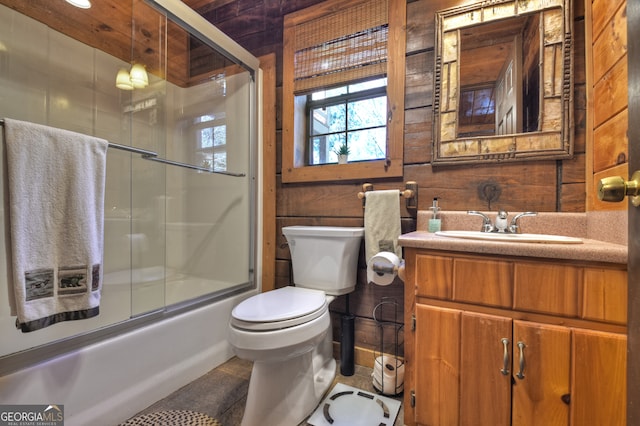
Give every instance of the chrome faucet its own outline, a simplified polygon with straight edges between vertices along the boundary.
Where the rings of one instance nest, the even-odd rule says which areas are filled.
[[[528,212],[524,212],[520,213],[513,217],[509,226],[509,232],[514,233],[520,233],[518,222],[518,221],[521,217],[528,216],[537,216],[537,212],[530,211]]]
[[[475,215],[480,216],[483,218],[482,229],[481,227],[481,232],[492,232],[494,229],[493,224],[492,226],[491,220],[487,215],[481,212],[477,211],[468,211],[467,213],[470,215]]]
[[[526,216],[536,216],[537,212],[526,212],[520,213],[513,217],[510,223],[508,221],[508,213],[501,209],[497,214],[495,221],[495,224],[492,224],[491,219],[484,213],[477,211],[468,211],[468,215],[476,215],[483,218],[481,232],[515,233],[519,233],[519,226],[518,222],[521,217]]]
[[[509,233],[510,231],[508,225],[508,214],[505,210],[500,210],[497,215],[495,219],[494,232],[505,233]]]

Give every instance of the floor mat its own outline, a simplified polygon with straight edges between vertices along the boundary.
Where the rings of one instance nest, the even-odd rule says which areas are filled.
[[[120,426],[222,426],[221,423],[205,414],[186,410],[171,410],[151,413],[137,416],[119,425]]]
[[[307,421],[309,425],[319,426],[393,426],[401,405],[400,401],[339,383],[334,386],[329,394],[320,404],[316,410]]]

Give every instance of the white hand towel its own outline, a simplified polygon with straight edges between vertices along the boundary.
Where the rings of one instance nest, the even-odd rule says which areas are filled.
[[[382,251],[386,251],[394,253],[400,258],[402,257],[401,247],[398,246],[398,238],[401,232],[399,194],[398,190],[365,191],[366,198],[364,218],[365,236],[365,251],[367,264],[375,254]]]
[[[11,263],[11,273],[17,319],[16,326],[24,332],[33,331],[61,321],[89,318],[98,315],[103,271],[104,186],[105,182],[107,140],[49,127],[5,118],[4,123],[7,165]]]

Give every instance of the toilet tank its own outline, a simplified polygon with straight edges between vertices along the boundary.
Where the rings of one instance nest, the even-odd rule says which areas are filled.
[[[364,228],[356,227],[301,226],[291,226],[282,228],[283,233],[287,239],[291,254],[293,270],[293,281],[297,287],[301,287],[321,290],[330,295],[340,295],[352,292],[355,288],[357,278],[357,265]]]

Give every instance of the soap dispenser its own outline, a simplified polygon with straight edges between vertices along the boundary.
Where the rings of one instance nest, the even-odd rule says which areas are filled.
[[[438,206],[438,198],[434,196],[432,207],[429,208],[432,210],[432,218],[429,219],[428,226],[428,231],[432,233],[437,232],[441,230],[441,220],[438,216],[438,212],[440,209]]]

